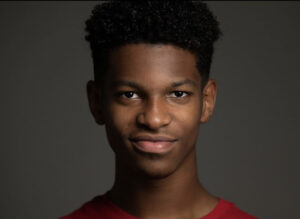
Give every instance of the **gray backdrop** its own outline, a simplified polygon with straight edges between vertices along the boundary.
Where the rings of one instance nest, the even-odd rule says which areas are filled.
[[[103,127],[97,126],[89,113],[85,89],[86,82],[92,78],[92,62],[88,45],[84,40],[84,23],[96,2],[55,2],[0,2],[0,28],[1,115],[0,130],[1,135],[0,160],[1,164],[0,187],[0,219],[50,219],[63,215],[77,208],[84,202],[109,189],[112,185],[114,173],[113,155],[106,141]],[[201,128],[198,145],[199,173],[201,181],[214,194],[235,202],[237,206],[259,217],[268,219],[299,218],[299,145],[299,101],[300,9],[300,2],[248,2],[212,2],[208,3],[219,19],[225,36],[217,43],[212,70],[212,77],[217,79],[219,87],[216,110],[212,120]]]

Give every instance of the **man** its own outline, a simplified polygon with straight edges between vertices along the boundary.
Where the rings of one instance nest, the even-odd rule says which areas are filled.
[[[200,183],[197,174],[196,152],[195,148],[200,124],[208,121],[212,114],[215,104],[217,88],[216,81],[208,78],[213,50],[213,43],[218,39],[220,32],[217,21],[204,3],[193,1],[137,1],[108,1],[94,8],[92,16],[87,22],[87,35],[86,39],[90,42],[94,64],[95,81],[88,81],[87,88],[90,109],[98,125],[104,125],[110,145],[115,154],[116,169],[115,182],[111,190],[85,204],[80,208],[62,219],[112,219],[116,218],[131,219],[170,219],[214,219],[218,218],[231,219],[250,219],[255,218],[235,207],[232,203],[209,194]]]

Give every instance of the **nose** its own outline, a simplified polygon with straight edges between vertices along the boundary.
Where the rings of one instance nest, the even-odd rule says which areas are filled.
[[[171,116],[167,109],[167,107],[164,100],[161,100],[157,98],[157,99],[148,100],[147,102],[140,113],[139,113],[137,117],[137,121],[138,125],[142,126],[145,128],[152,130],[156,130],[160,128],[164,127],[170,124],[171,120]]]

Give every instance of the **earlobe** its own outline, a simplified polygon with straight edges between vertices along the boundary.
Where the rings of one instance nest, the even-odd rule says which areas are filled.
[[[201,123],[205,123],[208,122],[213,113],[215,105],[217,90],[217,85],[216,80],[212,79],[210,79],[207,83],[203,89],[202,96],[202,111],[200,121]]]
[[[105,123],[104,120],[103,109],[101,105],[101,96],[98,88],[95,82],[93,81],[88,81],[87,86],[86,85],[88,99],[89,105],[90,110],[97,124],[102,125]]]

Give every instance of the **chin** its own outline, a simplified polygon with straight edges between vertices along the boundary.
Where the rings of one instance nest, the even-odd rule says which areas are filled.
[[[139,175],[146,179],[162,179],[166,178],[171,175],[174,171],[158,170],[139,170],[137,171],[138,175]]]
[[[173,165],[167,162],[161,161],[157,161],[151,160],[150,162],[146,162],[138,163],[136,166],[136,170],[137,174],[147,179],[161,179],[166,178],[171,175],[177,170],[176,165],[173,164]]]

